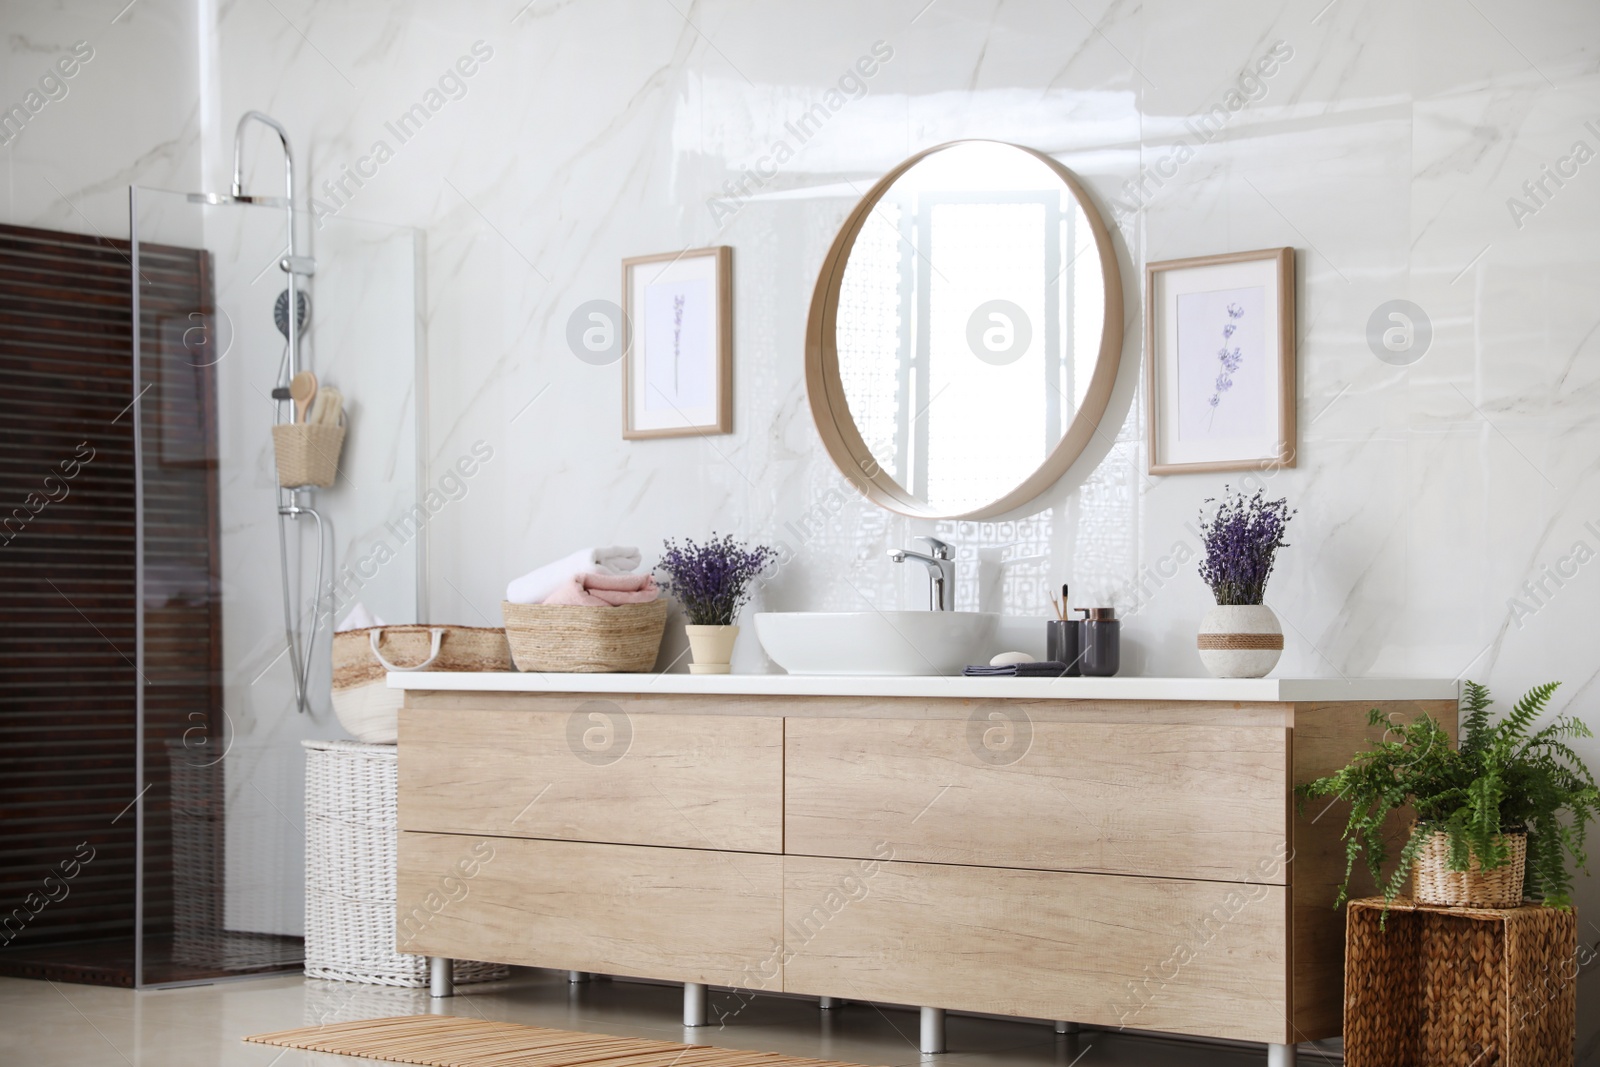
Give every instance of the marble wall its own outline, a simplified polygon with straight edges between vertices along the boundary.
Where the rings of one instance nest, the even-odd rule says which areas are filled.
[[[1282,674],[1462,676],[1491,682],[1504,703],[1535,681],[1562,679],[1561,706],[1592,718],[1600,663],[1593,651],[1600,573],[1600,305],[1600,9],[1586,2],[1316,0],[1296,5],[928,0],[876,4],[501,0],[442,4],[239,0],[201,7],[201,105],[145,118],[144,155],[124,128],[98,153],[63,145],[63,190],[128,179],[163,136],[257,107],[292,129],[322,211],[424,229],[430,461],[435,477],[482,439],[495,455],[430,525],[430,600],[438,621],[493,622],[506,578],[583,543],[636,543],[720,530],[789,543],[795,557],[761,592],[768,608],[920,606],[921,578],[896,572],[884,553],[921,532],[961,545],[960,604],[1038,615],[1049,586],[1069,578],[1080,602],[1113,601],[1126,612],[1131,669],[1174,676],[1198,672],[1192,634],[1209,596],[1190,567],[1165,577],[1197,507],[1226,476],[1148,477],[1138,367],[1142,329],[1137,280],[1150,260],[1290,244],[1298,250],[1300,467],[1267,480],[1301,510],[1270,594],[1289,634]],[[821,450],[804,397],[800,352],[809,291],[828,241],[861,189],[910,151],[957,136],[1009,139],[1047,151],[1078,173],[1113,222],[1129,290],[1124,368],[1101,439],[1061,483],[1015,517],[987,523],[918,523],[883,513],[849,492]],[[721,243],[735,247],[736,432],[705,440],[622,442],[617,369],[579,361],[565,342],[567,319],[585,300],[618,298],[621,257]],[[765,182],[731,201],[725,187],[880,41],[894,56]],[[1418,303],[1433,326],[1431,347],[1404,367],[1378,360],[1366,339],[1368,316],[1393,298]],[[1225,98],[1247,64],[1279,44],[1291,53],[1216,136],[1198,145],[1185,122]],[[145,0],[122,17],[120,33],[159,33],[189,8]],[[11,208],[76,229],[66,210],[12,190]],[[388,126],[414,104],[438,101],[425,125],[402,141]],[[200,167],[207,188],[224,183],[226,160],[212,145]],[[744,642],[741,669],[764,669],[758,647]],[[1600,907],[1600,879],[1580,891],[1588,912]]]
[[[0,0],[0,56],[0,106],[8,119],[0,129],[0,218],[7,223],[127,238],[129,184],[193,188],[202,167],[200,70],[198,62],[199,4],[168,1],[124,5],[78,0],[37,3],[26,0]]]
[[[1582,445],[1595,383],[1593,313],[1582,295],[1598,268],[1585,243],[1600,217],[1584,168],[1527,214],[1506,205],[1582,139],[1596,145],[1596,16],[1573,4],[1534,17],[1490,8],[1464,19],[1453,5],[1336,5],[1264,16],[1237,4],[1224,19],[1182,5],[1001,8],[942,1],[919,7],[586,4],[476,5],[230,5],[219,18],[222,113],[263,106],[296,130],[323,209],[426,228],[432,462],[441,469],[483,437],[497,457],[433,526],[434,613],[464,622],[491,618],[505,578],[575,545],[708,532],[714,527],[791,543],[797,558],[763,593],[770,607],[917,605],[921,582],[898,575],[883,554],[915,532],[937,532],[963,546],[961,603],[976,606],[979,547],[1049,559],[1008,569],[999,602],[1011,613],[1038,613],[1048,584],[1070,577],[1083,596],[1130,610],[1139,670],[1172,675],[1196,670],[1190,635],[1208,594],[1191,573],[1165,580],[1154,568],[1185,536],[1183,523],[1226,476],[1147,477],[1137,370],[1141,315],[1130,299],[1126,367],[1102,441],[1067,479],[1009,522],[920,524],[880,513],[850,494],[816,445],[800,374],[802,324],[820,254],[857,192],[908,151],[953,136],[1009,138],[1048,150],[1080,174],[1116,225],[1127,278],[1155,259],[1291,243],[1299,253],[1301,467],[1270,480],[1302,510],[1272,594],[1291,631],[1285,672],[1442,674],[1492,678],[1509,690],[1546,675],[1565,677],[1574,696],[1593,675],[1574,647],[1583,576],[1532,600],[1521,585],[1569,554],[1598,503]],[[737,432],[723,439],[621,442],[615,369],[575,359],[564,338],[568,317],[584,300],[618,297],[617,260],[626,255],[718,243],[735,247]],[[724,189],[878,40],[894,57],[752,196],[729,198]],[[1157,165],[1193,136],[1183,122],[1224,98],[1245,65],[1280,41],[1289,57],[1224,129],[1165,179]],[[1364,336],[1369,313],[1394,297],[1418,302],[1435,327],[1429,352],[1405,368],[1378,361]],[[474,76],[455,79],[425,127],[402,144],[390,127],[477,46]]]

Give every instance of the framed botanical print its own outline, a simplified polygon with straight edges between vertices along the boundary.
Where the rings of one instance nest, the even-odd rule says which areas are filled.
[[[1150,263],[1146,273],[1146,376],[1149,436],[1149,472],[1156,475],[1292,467],[1296,461],[1296,400],[1294,250],[1289,247]]]
[[[624,439],[637,439],[731,433],[732,429],[732,343],[731,246],[721,246],[630,258],[623,260],[624,334],[623,383]]]

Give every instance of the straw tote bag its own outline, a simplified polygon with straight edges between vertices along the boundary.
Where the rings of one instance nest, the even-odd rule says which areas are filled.
[[[336,632],[333,639],[332,703],[341,725],[360,741],[388,745],[397,742],[398,713],[404,691],[387,687],[387,672],[450,671],[510,671],[514,670],[504,629],[455,626],[402,625],[373,627]]]

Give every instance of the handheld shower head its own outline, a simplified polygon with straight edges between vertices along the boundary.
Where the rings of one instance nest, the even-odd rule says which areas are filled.
[[[289,293],[287,288],[277,296],[274,311],[274,321],[278,330],[287,340],[289,336],[288,315]],[[295,298],[296,310],[296,335],[304,335],[310,312],[310,296],[305,290],[297,289]]]

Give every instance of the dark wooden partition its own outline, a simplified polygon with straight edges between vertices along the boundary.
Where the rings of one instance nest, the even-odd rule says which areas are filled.
[[[131,246],[126,242],[0,225],[0,974],[133,985],[136,932],[135,799],[143,793],[143,933],[146,981],[177,980],[202,965],[222,925],[222,683],[215,382],[209,327],[213,301],[209,254],[205,251],[148,245],[140,247],[142,375],[134,385]],[[145,553],[144,669],[137,669],[135,418],[141,419]],[[145,713],[141,735],[136,710],[142,690]]]

